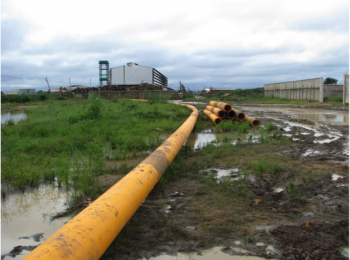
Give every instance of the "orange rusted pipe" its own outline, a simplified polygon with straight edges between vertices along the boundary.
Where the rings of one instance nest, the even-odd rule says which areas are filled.
[[[198,111],[194,106],[186,105],[193,111],[187,120],[159,147],[149,156],[117,183],[71,220],[41,244],[24,258],[25,260],[34,259],[85,259],[83,260],[99,259],[122,229],[133,215],[161,177],[175,157],[190,134],[198,118]]]
[[[245,118],[245,114],[238,110],[234,108],[231,109],[233,110],[235,114],[236,115],[234,116],[240,120],[244,120]]]
[[[245,121],[248,121],[249,122],[251,126],[255,127],[260,126],[260,121],[252,117],[245,115]]]
[[[221,118],[225,116],[225,111],[222,110],[222,109],[212,106],[208,105],[207,107],[206,105],[206,110],[207,110],[213,113],[219,117],[221,117]]]
[[[205,109],[203,112],[217,125],[221,123],[222,121],[222,119],[213,113]]]
[[[210,100],[209,105],[220,108],[221,109],[225,111],[225,112],[229,112],[231,110],[231,106],[229,104],[222,102],[215,101],[211,101]]]
[[[227,117],[230,118],[234,118],[235,116],[235,112],[232,110],[228,112],[225,113],[227,113]]]

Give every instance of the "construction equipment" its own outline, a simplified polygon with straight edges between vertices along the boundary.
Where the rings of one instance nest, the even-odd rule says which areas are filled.
[[[63,90],[67,92],[73,92],[64,87],[63,89],[62,86],[59,88],[59,96],[62,96]]]
[[[214,94],[213,89],[210,87],[208,91],[207,90],[206,94]]]

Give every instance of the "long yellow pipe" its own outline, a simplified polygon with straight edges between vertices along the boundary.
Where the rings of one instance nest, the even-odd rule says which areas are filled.
[[[209,105],[220,108],[221,109],[225,111],[226,112],[232,111],[231,110],[231,105],[228,104],[223,102],[214,101],[210,101],[209,104]]]
[[[206,105],[206,110],[207,110],[213,113],[219,117],[224,117],[225,115],[225,111],[222,110],[222,109],[209,105],[207,107]]]
[[[217,125],[221,123],[222,121],[222,119],[213,113],[205,109],[203,112]]]
[[[161,177],[175,157],[190,134],[198,118],[198,111],[194,106],[186,105],[193,111],[187,120],[159,147],[149,156],[134,169],[86,208],[41,244],[23,259],[47,259],[51,260],[56,259],[77,259],[81,260],[94,259],[99,259],[133,215]]]

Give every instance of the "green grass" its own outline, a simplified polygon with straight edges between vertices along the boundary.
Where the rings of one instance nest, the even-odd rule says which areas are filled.
[[[274,159],[260,158],[256,161],[251,163],[249,167],[253,169],[255,175],[260,176],[268,172],[274,174],[283,169],[281,167],[279,162],[273,161],[272,160]]]
[[[142,156],[147,156],[147,151],[152,150],[161,143],[159,136],[161,134],[173,133],[187,118],[191,112],[187,107],[170,104],[157,99],[152,102],[141,102],[126,100],[115,102],[108,100],[93,98],[89,100],[50,100],[42,102],[40,106],[26,109],[27,118],[15,124],[11,121],[2,127],[1,135],[2,167],[1,181],[23,189],[29,184],[37,187],[41,181],[52,181],[55,176],[59,185],[75,187],[87,196],[94,198],[98,196],[98,183],[96,183],[96,177],[108,171],[105,166],[106,158],[111,155],[115,161]]]
[[[328,102],[332,102],[332,101],[336,103],[343,103],[343,98],[341,97],[326,97],[325,96],[324,101]]]

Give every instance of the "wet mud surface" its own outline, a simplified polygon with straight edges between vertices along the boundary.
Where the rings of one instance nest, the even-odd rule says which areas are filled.
[[[311,120],[298,118],[298,114],[337,113],[347,117],[349,112],[344,110],[273,108],[240,106],[241,111],[260,120],[262,126],[272,122],[280,136],[288,136],[292,141],[287,144],[261,151],[253,144],[246,144],[253,152],[253,157],[235,155],[238,162],[253,159],[260,151],[265,155],[285,158],[282,169],[275,173],[266,172],[256,176],[251,169],[246,170],[247,180],[236,186],[238,190],[243,188],[247,190],[246,196],[226,196],[219,189],[194,177],[200,174],[190,169],[190,165],[204,160],[199,154],[186,159],[187,168],[181,170],[181,178],[154,189],[106,252],[100,259],[161,259],[161,254],[172,255],[194,252],[198,254],[192,259],[201,259],[202,251],[215,247],[220,247],[222,252],[230,256],[253,256],[270,259],[348,259],[349,235],[349,187],[349,124],[345,122],[335,122]],[[107,186],[119,180],[123,176],[112,174],[100,175],[100,182]],[[240,169],[238,164],[227,163],[224,159],[212,167],[218,169]],[[24,250],[33,250],[28,246],[17,246],[7,256],[18,255]],[[34,235],[27,238],[20,239],[35,239]],[[239,179],[239,173],[232,176]],[[40,232],[36,236],[40,239]]]
[[[151,193],[125,228],[126,232],[134,235],[127,246],[133,248],[132,252],[121,249],[120,244],[113,249],[113,244],[101,259],[151,259],[161,254],[175,255],[179,252],[196,252],[200,255],[203,250],[219,246],[222,252],[234,256],[254,256],[272,259],[348,259],[349,193],[348,185],[349,175],[349,127],[347,122],[320,122],[297,118],[297,114],[316,112],[305,109],[295,110],[275,108],[247,107],[241,106],[240,110],[260,120],[262,125],[273,122],[280,134],[290,137],[293,141],[278,148],[264,151],[267,155],[286,156],[283,169],[274,174],[268,172],[256,177],[250,169],[247,173],[251,180],[243,184],[249,190],[246,197],[226,196],[214,189],[208,191],[208,185],[194,179],[183,178],[166,185],[166,189],[157,189]],[[225,169],[236,166],[223,163],[214,167]],[[130,230],[136,225],[139,231],[137,235]],[[199,156],[187,160],[203,160]],[[348,115],[347,111],[334,112]],[[319,113],[325,112],[334,113],[323,109]],[[183,175],[190,174],[184,170]]]

